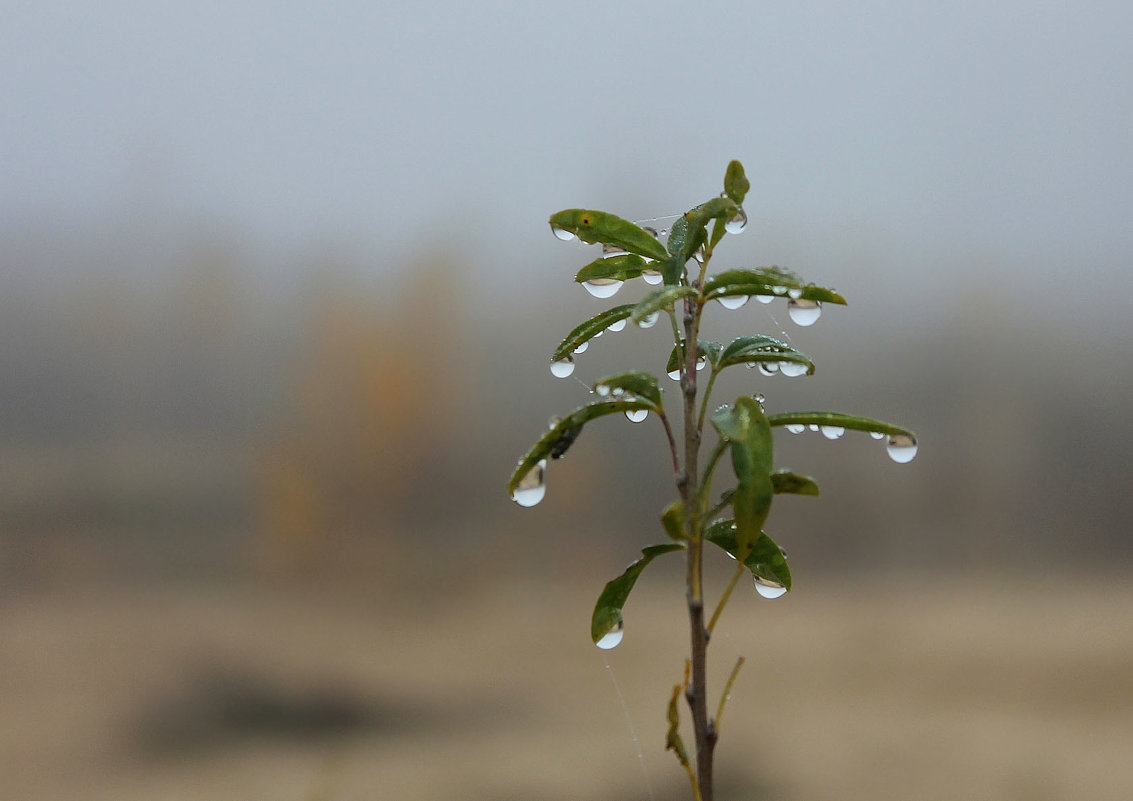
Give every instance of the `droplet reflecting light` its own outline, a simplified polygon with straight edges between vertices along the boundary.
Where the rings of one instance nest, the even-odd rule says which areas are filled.
[[[916,456],[918,447],[915,438],[906,434],[898,434],[890,437],[887,446],[887,451],[891,459],[896,462],[904,464],[909,462]]]
[[[575,364],[569,355],[565,360],[556,361],[551,363],[550,368],[552,375],[558,378],[565,378],[570,376],[573,372],[575,368]]]
[[[554,235],[561,241],[569,241],[575,238],[575,234],[572,232],[552,224],[551,229]]]
[[[737,213],[725,223],[725,229],[728,234],[737,234],[744,230],[748,222],[747,214],[741,208]]]
[[[815,323],[819,318],[821,314],[821,304],[817,301],[802,299],[790,299],[788,303],[788,313],[792,320],[798,325],[806,327]]]
[[[733,296],[724,296],[717,298],[720,305],[725,308],[731,310],[739,309],[748,302],[750,296],[744,295],[737,295]]]
[[[624,620],[619,619],[617,623],[601,638],[596,642],[596,646],[601,649],[606,650],[612,649],[619,645],[624,636]]]
[[[845,434],[845,427],[826,425],[828,426],[821,426],[820,429],[823,435],[828,439],[834,440],[840,438]]]
[[[620,332],[626,327],[627,321],[625,318],[622,319],[610,324],[606,329],[612,332]]]
[[[542,460],[537,464],[521,479],[512,495],[512,499],[522,507],[531,507],[539,503],[544,497],[546,492],[545,477],[546,460]]]
[[[621,288],[623,281],[609,278],[597,278],[582,283],[584,287],[594,298],[605,299],[611,297]]]
[[[625,415],[629,421],[636,423],[642,422],[648,417],[649,411],[648,409],[635,409],[626,411]]]
[[[757,576],[754,579],[755,589],[762,597],[770,599],[779,598],[787,592],[786,588],[782,585]]]
[[[655,325],[658,321],[660,312],[653,312],[642,319],[638,324],[638,328],[646,329]]]

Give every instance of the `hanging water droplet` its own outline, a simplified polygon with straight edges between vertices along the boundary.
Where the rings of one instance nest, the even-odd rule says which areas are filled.
[[[797,299],[801,298],[803,293],[803,288],[789,288],[787,294],[790,299]]]
[[[803,424],[787,424],[785,427],[788,432],[795,434],[801,433],[806,430],[806,426]]]
[[[657,285],[661,283],[663,279],[663,275],[660,271],[652,269],[647,269],[642,272],[641,276],[646,283],[652,285]]]
[[[642,319],[638,324],[639,328],[646,329],[655,325],[658,321],[660,312],[653,312]]]
[[[669,234],[669,229],[664,227],[660,229],[659,234],[661,236],[668,236]]]
[[[637,423],[644,421],[648,417],[649,411],[648,409],[637,409],[633,410],[629,410],[625,412],[625,416],[632,422]]]
[[[608,650],[616,647],[622,641],[624,634],[624,621],[619,614],[619,618],[612,628],[602,637],[596,643],[597,647],[604,650]]]
[[[756,393],[752,396],[761,406],[765,403],[766,399],[765,395],[762,393]]]
[[[622,387],[614,387],[611,391],[612,397],[619,398],[625,395],[625,389]]]
[[[704,369],[707,363],[706,357],[702,356],[698,356],[696,363],[696,370],[700,371]]]
[[[599,396],[604,397],[608,397],[611,391],[609,385],[603,383],[595,385],[594,390]]]
[[[781,370],[778,362],[760,362],[758,365],[760,373],[769,377],[774,375]]]
[[[772,287],[772,292],[776,295],[783,296],[787,291],[787,286],[781,286],[777,285]]]
[[[677,381],[679,381],[681,377],[681,371],[679,367],[678,369],[668,372],[667,374],[670,379]]]
[[[770,599],[779,598],[787,592],[786,588],[781,584],[756,576],[754,580],[756,590],[762,597]]]
[[[773,295],[761,294],[756,295],[756,299],[761,303],[765,304],[769,304],[775,299]]]
[[[910,462],[916,455],[918,447],[914,437],[906,434],[898,434],[890,437],[888,442],[887,449],[889,456],[895,462],[904,464]]]
[[[810,431],[814,432],[818,432],[821,428],[816,424],[810,424],[808,427]]]
[[[699,263],[703,264],[705,260],[706,256],[706,252],[703,245],[693,253],[693,258]]]
[[[872,439],[879,440],[885,437],[885,435],[883,432],[873,431],[868,433]]]
[[[794,322],[801,326],[809,326],[815,323],[819,318],[821,314],[821,305],[818,301],[801,299],[791,299],[788,303],[788,311],[789,315]]]
[[[624,247],[612,244],[604,244],[602,247],[602,258],[609,258],[626,254],[627,252]]]
[[[545,477],[546,460],[541,460],[521,479],[512,495],[512,499],[521,506],[530,507],[539,503],[546,494]]]
[[[780,371],[784,376],[791,377],[797,377],[807,374],[807,365],[802,363],[789,361],[784,361],[779,364]]]
[[[604,334],[604,330],[603,330],[596,333],[592,336],[592,340],[600,337]]]
[[[573,352],[575,354],[582,354],[588,349],[589,343],[587,340],[575,348]]]
[[[573,373],[575,366],[572,358],[569,355],[567,358],[559,361],[552,362],[550,368],[552,375],[558,378],[564,378],[568,377]]]
[[[732,310],[739,309],[748,302],[750,296],[744,295],[737,295],[733,296],[724,296],[717,298],[720,305],[727,309]]]
[[[748,222],[747,214],[741,208],[737,213],[725,223],[725,229],[728,234],[737,234],[744,230]]]
[[[569,241],[575,238],[575,234],[572,232],[552,224],[551,229],[554,235],[561,241]]]
[[[626,327],[627,321],[625,318],[622,319],[610,324],[606,329],[612,332],[620,332]]]
[[[821,426],[820,429],[823,435],[828,439],[834,440],[843,437],[846,428],[838,426],[827,426]]]
[[[609,278],[598,278],[584,282],[583,285],[590,294],[595,297],[601,299],[612,297],[619,290],[623,283],[621,280]]]

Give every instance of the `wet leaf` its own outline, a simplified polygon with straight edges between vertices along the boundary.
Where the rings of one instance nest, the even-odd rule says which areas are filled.
[[[714,364],[715,369],[720,370],[726,367],[739,364],[787,361],[806,365],[808,374],[813,374],[815,366],[807,356],[786,343],[767,335],[742,336],[732,341],[720,354],[718,359]]]
[[[567,209],[552,215],[549,220],[552,227],[562,229],[575,234],[582,242],[609,244],[618,246],[629,252],[655,259],[662,260],[668,258],[668,253],[660,241],[635,224],[610,213],[596,210],[574,209]]]
[[[621,255],[597,259],[584,267],[575,275],[575,281],[581,283],[597,279],[614,279],[624,281],[639,277],[644,269],[651,268],[651,262],[635,254],[628,253]]]
[[[724,193],[736,204],[742,206],[746,194],[750,188],[750,183],[741,164],[738,160],[733,160],[728,165],[724,180]]]
[[[812,478],[788,471],[782,470],[771,474],[772,483],[775,494],[793,494],[813,496],[819,496],[820,492],[817,484]]]
[[[773,439],[767,417],[758,402],[748,396],[740,396],[733,406],[722,408],[712,416],[711,421],[721,437],[730,442],[733,467],[737,480],[737,486],[731,500],[736,525],[738,553],[742,558],[757,540],[770,510],[774,492],[771,477],[773,458]]]
[[[594,386],[596,390],[601,386],[608,387],[610,391],[614,392],[619,389],[638,399],[648,400],[656,409],[661,406],[662,391],[659,386],[657,378],[647,372],[633,371],[604,377],[595,382]]]
[[[757,577],[780,585],[789,591],[791,587],[791,574],[781,548],[765,533],[761,532],[750,552],[742,563]],[[705,538],[738,559],[739,551],[736,541],[736,533],[733,520],[727,519],[714,522],[705,532]]]
[[[592,640],[596,643],[623,620],[622,610],[638,578],[647,565],[658,556],[685,548],[684,543],[666,543],[642,548],[642,557],[629,565],[621,575],[606,584],[598,599],[592,617],[592,625],[591,632]]]
[[[774,427],[796,424],[840,427],[845,429],[879,433],[890,436],[904,435],[915,439],[915,435],[911,430],[873,419],[834,412],[803,411],[776,414],[768,417],[769,424]]]
[[[620,320],[628,318],[634,309],[634,304],[624,304],[601,312],[580,324],[569,333],[555,350],[552,356],[552,361],[559,361],[573,354],[574,350],[584,343],[606,330],[610,325]]]
[[[718,359],[722,345],[718,342],[707,340],[701,340],[698,344],[698,357],[704,357],[711,365]],[[675,346],[671,352],[666,368],[666,372],[673,372],[682,368],[684,364],[685,352],[682,344]]]
[[[647,294],[633,309],[632,314],[633,321],[639,323],[654,312],[673,307],[678,300],[684,297],[692,297],[697,294],[696,290],[687,286],[661,286]]]
[[[663,526],[671,539],[679,541],[687,540],[685,507],[683,502],[679,499],[669,504],[664,510],[661,518]]]
[[[845,299],[835,291],[808,283],[792,271],[777,267],[768,267],[752,270],[729,270],[710,277],[704,282],[703,293],[708,300],[726,296],[749,295],[766,295],[787,298],[786,290],[799,290],[798,299],[812,300],[841,305],[847,305]],[[783,288],[778,292],[774,291],[776,287]]]
[[[684,221],[683,238],[675,250],[671,232],[668,251],[682,259],[682,264],[692,257],[695,252],[707,239],[706,225],[715,218],[724,221],[736,215],[740,210],[738,205],[728,197],[717,197],[687,212],[678,222]],[[674,225],[674,232],[678,226]]]
[[[638,400],[613,400],[590,404],[577,409],[565,417],[557,420],[519,461],[509,481],[508,493],[513,495],[521,480],[541,461],[549,457],[566,434],[596,418],[616,413],[641,409],[652,410],[655,406],[648,401]]]

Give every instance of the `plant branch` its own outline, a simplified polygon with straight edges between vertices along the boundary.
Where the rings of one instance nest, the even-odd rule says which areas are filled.
[[[737,568],[725,590],[713,613],[707,626],[707,631],[711,634],[714,630],[716,624],[722,612],[732,593],[746,569],[744,563],[737,559]]]
[[[717,714],[715,720],[715,727],[718,736],[721,727],[721,723],[726,701],[730,699],[731,691],[739,671],[745,662],[745,658],[740,655],[727,681],[718,706]]]

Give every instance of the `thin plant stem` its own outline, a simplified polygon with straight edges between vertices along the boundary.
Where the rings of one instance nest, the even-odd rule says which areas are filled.
[[[727,700],[729,700],[732,688],[739,672],[746,660],[743,656],[739,656],[737,661],[727,681],[720,699],[715,720],[715,729],[718,735],[720,731],[722,718]]]
[[[673,464],[674,474],[679,479],[681,471],[677,447],[673,433],[663,408],[659,406],[656,412],[662,423],[667,437],[671,454]]]
[[[698,430],[703,431],[706,412],[714,384],[719,372],[717,369],[713,368],[708,382],[706,385],[701,403],[701,407],[697,426]]]
[[[707,630],[711,635],[721,614],[732,593],[745,571],[745,564],[737,558],[737,568],[725,590],[713,613],[707,626]]]

